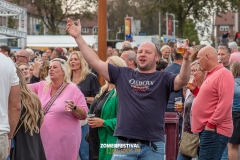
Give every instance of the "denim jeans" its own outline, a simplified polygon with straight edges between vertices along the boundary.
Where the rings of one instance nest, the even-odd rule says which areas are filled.
[[[225,149],[227,145],[229,139],[230,138],[222,135],[221,135],[214,131],[203,130],[200,134],[200,145],[199,160],[220,160]]]
[[[182,154],[179,152],[177,156],[177,160],[192,160],[192,158]]]
[[[113,153],[112,160],[164,160],[165,150],[165,143],[161,141],[156,141],[158,142],[153,142],[156,146],[157,147],[156,150],[151,147],[144,144],[140,144],[139,146],[141,147],[139,149],[133,148],[128,148],[129,150],[122,152],[121,151],[115,152]],[[121,140],[118,139],[116,143],[117,144],[134,144],[129,142]]]
[[[83,126],[81,126],[82,133],[82,137],[79,151],[79,155],[81,160],[89,160],[89,144],[85,139],[85,137],[89,129],[89,125],[87,124]]]
[[[226,147],[222,155],[222,156],[221,160],[228,160],[228,147],[226,145]]]

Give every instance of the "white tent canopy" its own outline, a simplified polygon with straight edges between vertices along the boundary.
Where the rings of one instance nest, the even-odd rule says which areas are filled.
[[[77,45],[74,38],[69,35],[28,35],[27,38],[27,46],[30,47],[66,47],[76,47]],[[98,37],[95,35],[84,35],[83,38],[86,42],[89,45],[93,45],[97,43],[98,43]]]

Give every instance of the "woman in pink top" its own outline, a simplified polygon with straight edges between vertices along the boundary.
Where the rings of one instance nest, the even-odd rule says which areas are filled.
[[[38,83],[30,84],[29,87],[37,94],[40,99],[43,109],[45,113],[44,120],[40,132],[47,160],[76,160],[77,158],[79,148],[81,139],[80,135],[81,135],[80,125],[79,119],[85,119],[88,112],[88,108],[84,96],[77,86],[70,81],[69,74],[67,71],[67,64],[65,60],[56,58],[50,62],[49,73],[49,80],[46,81],[42,81]],[[56,94],[60,92],[60,93],[52,104],[48,110],[46,106],[52,97],[56,97]],[[61,93],[60,90],[61,88],[63,88]],[[64,88],[65,83],[66,87]]]

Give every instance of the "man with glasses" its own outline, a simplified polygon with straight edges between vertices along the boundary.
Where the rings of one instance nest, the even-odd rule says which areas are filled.
[[[30,56],[30,53],[27,51],[23,49],[19,51],[16,56],[16,62],[17,64],[24,63],[28,64]]]
[[[231,55],[229,61],[230,62],[240,62],[240,52],[238,51],[238,47],[236,42],[230,42],[228,46],[229,47],[231,51]]]
[[[46,50],[46,51],[49,61],[51,57],[52,55],[52,51],[53,53],[54,48],[51,48],[51,47]]]
[[[220,62],[221,63],[222,63],[225,68],[229,70],[230,70],[230,64],[229,60],[230,56],[230,49],[226,46],[219,46],[218,49],[218,55],[220,59],[219,58]]]

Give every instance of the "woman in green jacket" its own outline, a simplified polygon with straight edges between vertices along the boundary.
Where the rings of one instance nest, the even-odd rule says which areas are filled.
[[[114,145],[118,138],[113,136],[116,125],[117,109],[118,105],[118,101],[117,94],[114,84],[108,83],[106,80],[106,84],[102,87],[100,92],[95,98],[91,105],[90,110],[90,114],[95,114],[95,118],[88,118],[88,123],[90,127],[89,132],[88,143],[89,141],[89,156],[90,160],[111,160],[114,148],[109,148],[105,145]],[[108,58],[107,62],[113,65],[118,66],[126,67],[126,63],[120,57],[116,56],[112,56]]]

